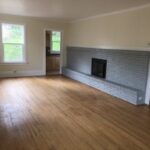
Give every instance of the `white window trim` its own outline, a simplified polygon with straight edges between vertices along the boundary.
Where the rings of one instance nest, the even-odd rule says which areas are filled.
[[[28,64],[27,59],[27,48],[26,48],[27,43],[26,40],[27,42],[26,29],[26,24],[19,23],[15,23],[11,22],[0,21],[0,65],[21,65]],[[16,62],[18,61],[14,62],[4,62],[3,58],[4,59],[3,49],[4,51],[3,47],[2,38],[2,24],[8,24],[15,25],[19,25],[24,27],[24,37],[23,52],[23,61],[22,61]]]
[[[52,48],[52,44],[53,42],[51,37],[51,54],[54,54],[59,55],[61,51],[62,46],[62,32],[61,31],[53,30],[50,32],[60,32],[61,36],[60,34],[61,41],[60,39],[60,51],[58,52],[54,51]],[[52,35],[51,36],[52,38]]]

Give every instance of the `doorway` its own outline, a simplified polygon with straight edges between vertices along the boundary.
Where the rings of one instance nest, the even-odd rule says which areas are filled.
[[[52,30],[46,30],[45,35],[46,42],[45,46],[46,54],[46,75],[49,75],[60,74],[60,58],[61,50],[62,44],[61,46],[62,40],[62,33],[60,31]]]
[[[148,69],[147,80],[147,84],[145,98],[145,104],[149,105],[150,107],[150,61],[149,59]]]

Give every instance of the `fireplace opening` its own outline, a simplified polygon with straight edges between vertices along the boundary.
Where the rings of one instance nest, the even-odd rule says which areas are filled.
[[[104,78],[105,79],[106,78],[106,74],[107,60],[99,59],[96,58],[92,58],[92,75],[100,78]]]

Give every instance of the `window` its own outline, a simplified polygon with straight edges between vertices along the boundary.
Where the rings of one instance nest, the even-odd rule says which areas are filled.
[[[53,54],[57,53],[56,54],[59,53],[60,53],[61,47],[61,32],[57,31],[52,31],[52,37],[51,42],[52,48],[51,49],[51,53],[55,53]]]
[[[6,63],[20,63],[25,62],[25,35],[24,30],[25,30],[23,25],[8,24],[2,23],[1,26],[2,47],[1,54],[2,54],[1,59],[0,61]]]

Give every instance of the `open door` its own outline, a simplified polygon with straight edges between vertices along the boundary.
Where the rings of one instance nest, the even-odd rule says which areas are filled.
[[[46,48],[45,46],[46,52],[46,74],[48,75],[55,74],[59,74],[60,72],[60,59],[61,43],[62,43],[61,40],[62,40],[61,36],[61,32],[59,31],[47,30],[46,33]]]

